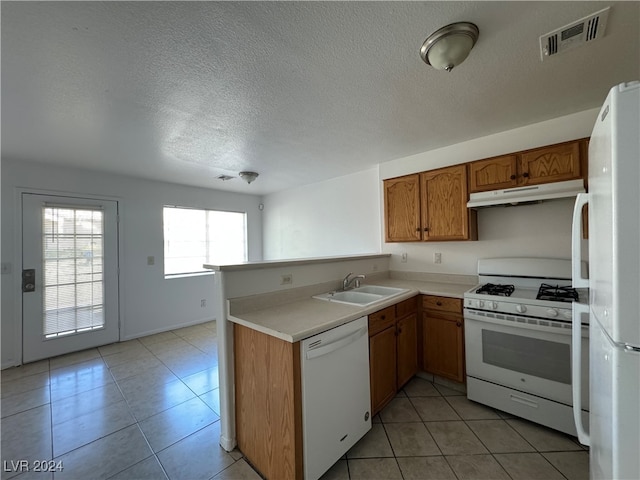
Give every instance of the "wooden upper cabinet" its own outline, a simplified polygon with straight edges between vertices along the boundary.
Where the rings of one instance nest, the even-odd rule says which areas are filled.
[[[528,151],[522,153],[520,157],[520,165],[522,184],[531,185],[578,179],[582,178],[582,174],[580,154],[580,141],[574,141]]]
[[[588,143],[583,139],[548,146],[502,156],[476,161],[469,163],[469,192],[472,193],[548,183],[578,179],[586,177],[586,151]]]
[[[421,216],[422,238],[426,241],[462,240],[475,239],[476,235],[475,222],[475,217],[471,218],[476,213],[467,208],[468,195],[467,188],[467,164],[463,164],[426,172],[420,173],[421,202]]]
[[[420,179],[419,174],[414,174],[384,181],[385,225],[385,238],[387,242],[420,241],[422,237],[420,225]]]
[[[517,155],[506,155],[483,160],[471,162],[469,165],[469,190],[471,193],[517,187]]]
[[[384,180],[384,217],[386,242],[477,240],[477,210],[467,208],[469,193],[473,193],[548,183],[580,179],[584,178],[586,187],[588,139],[581,139],[434,170]]]

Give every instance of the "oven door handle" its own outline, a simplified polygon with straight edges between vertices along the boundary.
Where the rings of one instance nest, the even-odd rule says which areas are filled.
[[[590,438],[584,426],[582,419],[582,398],[581,394],[582,390],[582,357],[581,320],[582,314],[589,314],[589,305],[577,302],[573,302],[572,309],[572,356],[572,385],[573,415],[579,441],[586,446],[590,446]]]

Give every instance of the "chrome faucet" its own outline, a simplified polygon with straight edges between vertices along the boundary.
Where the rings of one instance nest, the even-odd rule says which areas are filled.
[[[360,287],[360,279],[364,279],[366,275],[362,274],[351,277],[352,273],[348,273],[342,282],[342,290],[346,290],[350,288],[356,288]],[[353,282],[354,286],[350,286]]]

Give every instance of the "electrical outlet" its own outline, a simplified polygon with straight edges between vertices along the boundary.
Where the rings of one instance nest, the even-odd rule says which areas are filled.
[[[201,299],[201,308],[207,307],[206,306],[206,299]]]
[[[402,253],[401,258],[401,263],[407,263],[407,260],[408,256],[406,252],[404,253]]]
[[[292,280],[292,274],[285,274],[281,276],[281,280],[280,284],[283,285],[290,285],[293,283]]]
[[[149,265],[150,266],[155,264],[155,257],[153,256],[148,256],[147,259],[147,265]]]
[[[437,252],[438,253],[434,253],[434,263],[437,264],[441,264],[442,262],[442,257],[441,253]]]

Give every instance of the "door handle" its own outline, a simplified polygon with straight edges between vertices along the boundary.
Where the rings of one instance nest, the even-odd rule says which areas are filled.
[[[22,271],[22,292],[24,293],[35,292],[35,269],[26,269]]]

